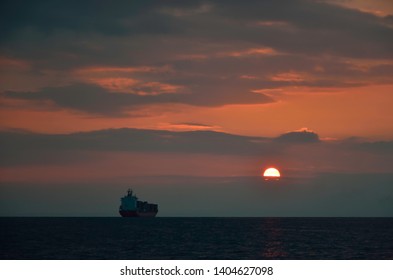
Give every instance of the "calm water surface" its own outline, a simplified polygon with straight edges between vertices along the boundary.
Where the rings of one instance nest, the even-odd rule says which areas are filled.
[[[393,259],[393,218],[165,218],[143,219],[111,218],[0,218],[0,259]]]

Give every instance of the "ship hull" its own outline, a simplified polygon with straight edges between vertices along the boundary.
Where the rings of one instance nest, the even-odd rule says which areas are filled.
[[[144,212],[132,211],[120,210],[119,213],[122,217],[155,217],[157,214],[157,212]]]

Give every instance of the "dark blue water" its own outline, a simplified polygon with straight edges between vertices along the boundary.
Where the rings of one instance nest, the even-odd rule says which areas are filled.
[[[110,218],[0,218],[0,259],[393,259],[393,218],[164,218],[144,219]]]

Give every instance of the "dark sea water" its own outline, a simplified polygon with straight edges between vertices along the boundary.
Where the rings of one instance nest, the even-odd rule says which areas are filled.
[[[121,218],[0,218],[0,259],[146,259],[308,259],[393,259],[393,218],[165,218],[143,219]]]

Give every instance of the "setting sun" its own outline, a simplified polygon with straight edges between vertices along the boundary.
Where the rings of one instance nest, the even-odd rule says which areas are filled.
[[[277,179],[281,177],[279,170],[275,168],[269,168],[265,170],[263,174],[263,177],[267,179],[272,178]]]

